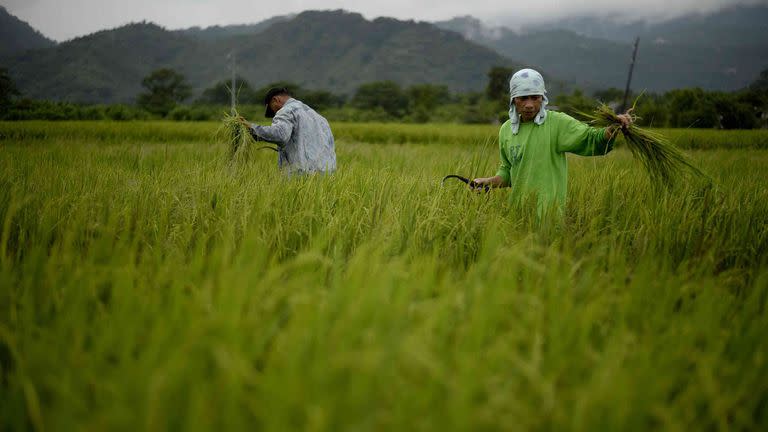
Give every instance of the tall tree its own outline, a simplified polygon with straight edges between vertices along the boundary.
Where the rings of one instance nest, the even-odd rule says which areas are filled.
[[[444,85],[422,84],[410,86],[406,91],[410,99],[411,106],[415,109],[422,109],[431,110],[440,105],[448,103],[451,97],[448,87]]]
[[[344,96],[337,95],[325,90],[318,90],[312,91],[308,90],[304,90],[302,95],[298,96],[302,101],[314,109],[319,110],[323,110],[329,108],[342,106],[344,103]]]
[[[760,74],[758,78],[750,85],[750,89],[754,91],[768,92],[768,69],[764,69]]]
[[[0,67],[0,106],[4,107],[9,105],[11,103],[13,98],[21,94],[8,74],[6,69]]]
[[[719,125],[718,113],[714,104],[712,96],[699,88],[687,88],[670,91],[666,93],[665,97],[668,103],[670,114],[670,126],[688,128],[692,127],[701,128],[712,128]]]
[[[488,71],[488,83],[486,89],[486,95],[488,99],[496,101],[501,101],[505,106],[508,102],[509,86],[509,80],[515,70],[509,67],[495,66]]]
[[[392,81],[379,81],[361,85],[356,92],[352,100],[352,105],[358,108],[365,109],[374,109],[378,107],[382,108],[386,113],[394,117],[402,117],[406,112],[408,108],[408,98],[399,85]]]
[[[624,92],[623,90],[613,87],[610,88],[596,91],[593,94],[594,98],[595,98],[599,101],[607,104],[611,102],[621,102],[623,98]]]
[[[577,118],[582,118],[581,113],[587,113],[592,111],[597,105],[597,101],[587,96],[580,89],[576,89],[570,94],[563,94],[558,97],[555,102],[560,109],[562,111]]]
[[[202,94],[196,101],[200,103],[218,105],[229,105],[231,101],[230,86],[231,88],[231,80],[222,80],[215,84],[215,85],[204,90]],[[261,99],[247,81],[240,77],[236,77],[236,90],[237,102],[241,104],[261,104]]]
[[[139,106],[154,114],[165,116],[179,103],[182,102],[191,95],[191,88],[183,75],[169,68],[163,68],[154,71],[142,80],[142,85],[148,92],[139,95],[138,102]]]

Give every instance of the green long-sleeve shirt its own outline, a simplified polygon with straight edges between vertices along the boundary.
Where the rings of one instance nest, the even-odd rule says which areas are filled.
[[[500,166],[497,172],[512,189],[510,198],[514,201],[527,198],[534,195],[538,198],[539,215],[544,210],[556,206],[561,213],[565,208],[567,188],[567,152],[585,156],[594,156],[603,155],[612,150],[614,139],[608,140],[604,128],[593,128],[563,113],[548,110],[546,119],[542,125],[536,125],[533,121],[520,124],[518,135],[512,135],[510,120],[504,123],[499,131]]]

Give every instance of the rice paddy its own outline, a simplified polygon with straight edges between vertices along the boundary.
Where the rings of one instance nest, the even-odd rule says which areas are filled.
[[[215,140],[215,123],[80,123],[0,122],[0,430],[574,430],[768,430],[768,341],[768,131],[663,131],[712,182],[687,179],[668,189],[657,189],[624,144],[604,158],[570,158],[568,203],[564,219],[538,220],[534,206],[510,204],[504,189],[476,195],[459,182],[439,184],[447,173],[473,178],[494,173],[497,163],[496,128],[490,126],[334,124],[339,170],[331,176],[286,178],[278,172],[274,152],[259,152],[230,163],[228,143]]]

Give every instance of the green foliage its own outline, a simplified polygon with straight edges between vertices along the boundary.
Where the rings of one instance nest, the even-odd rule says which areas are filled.
[[[252,36],[267,30],[270,26],[287,21],[293,18],[293,15],[286,15],[282,16],[276,16],[254,24],[229,25],[225,26],[214,25],[205,28],[193,27],[177,31],[182,34],[192,36],[196,38],[208,41],[214,41],[228,38],[234,36]]]
[[[0,6],[0,57],[7,57],[30,50],[49,48],[55,46],[55,42],[47,38],[28,24],[7,11],[6,7]]]
[[[598,104],[596,100],[585,95],[580,89],[575,89],[570,95],[564,94],[556,98],[554,105],[558,106],[560,111],[564,112],[576,118],[584,119],[582,113],[591,112]]]
[[[329,120],[351,122],[405,122],[409,123],[448,122],[476,124],[505,122],[508,116],[506,96],[489,99],[481,93],[474,92],[451,94],[447,86],[435,84],[417,84],[404,89],[392,81],[368,83],[360,88],[357,95],[348,102],[345,97],[326,90],[310,90],[290,81],[276,81],[254,91],[244,79],[240,78],[239,106],[259,117],[264,94],[272,87],[288,87],[295,97],[321,112]],[[708,92],[701,89],[681,89],[661,94],[642,93],[638,98],[630,93],[630,98],[637,101],[635,114],[639,117],[638,122],[641,126],[700,128],[744,129],[766,127],[766,113],[768,109],[768,92],[755,90],[759,85],[734,93]],[[0,117],[6,119],[83,119],[122,118],[103,113],[102,107],[86,108],[70,104],[32,104],[28,101],[13,103]],[[229,81],[224,80],[204,91],[204,95],[192,106],[177,106],[165,115],[170,119],[185,121],[217,120],[222,111],[229,109]],[[588,112],[598,105],[598,100],[589,97],[578,88],[568,93],[562,93],[551,103],[554,108],[578,117],[580,112]],[[624,94],[619,89],[611,88],[593,93],[596,98],[617,109]]]
[[[231,95],[230,91],[232,83],[231,80],[223,80],[218,82],[213,86],[204,90],[201,96],[197,99],[197,103],[212,105],[222,105],[227,106],[231,105]],[[238,76],[236,79],[236,86],[235,91],[238,104],[261,104],[262,98],[250,85],[248,81]]]
[[[724,129],[750,129],[758,127],[758,120],[752,106],[741,101],[733,95],[721,93],[713,96],[713,104],[719,116],[719,125]]]
[[[414,85],[406,89],[406,92],[410,100],[411,109],[417,109],[432,110],[451,101],[451,95],[448,87],[444,85],[424,84]]]
[[[489,100],[496,101],[503,105],[508,105],[509,101],[509,80],[516,70],[512,68],[499,66],[494,66],[488,71],[487,75],[488,79],[485,94]]]
[[[218,106],[194,105],[190,106],[184,105],[177,106],[167,114],[166,118],[170,120],[181,121],[207,121],[220,118],[225,110]]]
[[[399,85],[392,81],[380,81],[366,84],[359,87],[351,101],[352,106],[362,109],[370,110],[380,108],[389,115],[393,117],[401,117],[407,112],[408,106],[408,98]]]
[[[71,145],[81,140],[104,145],[112,145],[124,143],[139,145],[144,142],[180,143],[191,142],[202,142],[212,139],[214,131],[218,129],[222,117],[226,112],[219,111],[214,122],[182,122],[174,123],[163,121],[118,122],[65,121],[53,123],[36,121],[20,122],[0,122],[1,140],[56,140]],[[461,146],[470,146],[479,141],[486,142],[495,147],[499,126],[486,123],[474,125],[452,124],[405,124],[398,122],[383,123],[379,122],[362,123],[332,122],[332,129],[337,140],[373,144],[413,144],[426,145],[447,144]],[[768,129],[732,131],[699,129],[654,129],[680,148],[694,150],[768,150]],[[253,117],[251,113],[260,112],[262,107],[241,107],[240,113],[247,117]],[[133,109],[147,117],[145,111]]]
[[[337,108],[343,106],[345,100],[344,96],[334,94],[328,91],[322,90],[302,90],[300,96],[297,96],[301,101],[318,111],[324,111],[330,108]]]
[[[718,114],[711,100],[703,90],[699,88],[687,89],[674,90],[667,93],[668,104],[670,112],[670,121],[672,125],[684,127],[712,128],[718,126]]]
[[[255,89],[279,80],[295,82],[312,89],[324,89],[336,94],[352,95],[358,86],[376,80],[391,80],[405,86],[422,83],[446,84],[452,91],[466,91],[483,88],[486,70],[494,64],[509,63],[497,53],[468,41],[456,33],[446,32],[426,23],[390,20],[366,20],[362,15],[341,11],[307,11],[256,34],[223,31],[220,37],[202,37],[189,32],[169,31],[153,24],[139,23],[100,32],[60,44],[54,48],[32,55],[16,55],[5,63],[22,92],[30,97],[93,103],[127,103],[135,100],[141,79],[152,71],[170,65],[187,76],[196,97],[212,84],[222,79],[229,63],[226,57],[235,47],[237,51],[237,70]]]
[[[338,140],[339,171],[331,176],[284,178],[271,154],[258,155],[241,167],[228,165],[225,145],[211,140],[218,123],[114,122],[66,123],[0,122],[0,429],[5,430],[390,430],[560,430],[768,430],[764,401],[768,400],[768,275],[766,151],[732,149],[690,153],[694,161],[717,180],[713,188],[690,182],[667,194],[655,195],[628,151],[617,150],[606,157],[569,159],[569,202],[563,221],[536,223],[535,208],[509,205],[505,189],[478,196],[459,185],[438,185],[443,174],[483,175],[494,171],[498,156],[492,126],[333,125],[371,140],[372,146],[348,137]],[[679,131],[681,139],[743,140],[768,131]],[[420,137],[420,144],[403,145],[406,137]]]
[[[412,86],[405,90],[409,101],[409,108],[408,110],[411,114],[414,122],[423,123],[428,121],[432,118],[433,112],[439,106],[448,104],[451,100],[451,95],[449,89],[443,85],[422,84]]]
[[[142,80],[142,85],[146,92],[139,95],[137,102],[139,106],[156,115],[164,117],[179,103],[182,102],[191,95],[191,89],[183,75],[171,69],[163,68],[154,71]]]
[[[593,95],[596,100],[606,104],[615,103],[622,103],[624,96],[624,91],[614,87],[612,87],[607,89],[595,91]],[[628,97],[634,99],[634,95],[630,94]]]
[[[10,105],[14,98],[20,95],[20,93],[18,89],[8,74],[6,69],[0,67],[0,108],[6,108]]]
[[[119,121],[132,120],[146,120],[151,116],[148,112],[135,106],[125,105],[84,105],[62,102],[36,101],[28,99],[21,99],[14,102],[0,113],[0,120],[115,120]]]
[[[288,81],[276,81],[252,92],[253,96],[253,103],[263,105],[264,97],[271,88],[287,88],[296,99],[300,100],[311,107],[316,110],[321,111],[331,108],[336,108],[341,107],[344,103],[345,99],[342,95],[337,95],[325,90],[314,90],[306,89],[295,83]]]
[[[511,65],[510,59],[523,60],[549,74],[587,88],[624,85],[631,43],[586,37],[569,31],[538,29],[520,33],[505,31],[488,41],[477,35],[471,43],[457,33],[442,31],[429,24],[391,20],[366,21],[362,16],[341,11],[321,12],[314,11],[251,25],[169,31],[153,24],[137,23],[96,33],[59,44],[38,36],[43,44],[12,48],[15,53],[4,60],[19,88],[30,97],[93,103],[127,103],[135,100],[141,78],[155,69],[172,65],[187,75],[197,95],[221,77],[227,63],[226,56],[235,46],[243,52],[238,55],[238,67],[255,88],[280,78],[340,94],[352,94],[359,85],[374,80],[392,79],[403,87],[419,83],[436,83],[447,85],[453,92],[482,90],[487,83],[487,72],[495,65]],[[640,29],[648,34],[642,38],[635,78],[638,87],[658,92],[685,86],[730,90],[745,87],[765,66],[766,39],[760,22],[768,9],[762,8],[755,13],[741,14],[738,19],[747,20],[749,25],[740,25],[736,19],[717,12],[706,23],[708,31],[701,31],[702,20],[687,18],[688,26],[678,33],[655,25]],[[6,46],[25,39],[32,30],[1,32],[15,28],[10,22],[0,21],[0,40]],[[671,35],[676,43],[655,43],[658,31]],[[33,55],[21,52],[26,48],[44,48]],[[733,66],[732,73],[724,74],[724,65]]]
[[[662,127],[670,125],[670,115],[668,107],[663,96],[643,94],[640,98],[632,99],[637,101],[635,107],[634,113],[638,116],[638,123],[644,126],[653,127]]]
[[[749,85],[750,90],[757,92],[764,93],[762,94],[768,93],[768,69],[763,69],[760,73],[759,77]]]
[[[746,89],[736,93],[707,92],[700,89],[678,89],[661,95],[643,94],[637,100],[636,113],[641,119],[641,124],[655,126],[665,126],[691,128],[750,129],[765,126],[760,119],[768,107],[768,95],[751,89]]]

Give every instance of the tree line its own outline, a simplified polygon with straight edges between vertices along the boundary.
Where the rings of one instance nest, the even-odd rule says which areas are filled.
[[[321,112],[331,121],[373,121],[483,123],[498,123],[506,120],[508,108],[508,80],[514,70],[504,67],[493,67],[487,74],[488,81],[484,92],[452,93],[446,85],[420,84],[403,87],[392,81],[380,81],[363,84],[350,96],[335,94],[329,91],[308,89],[291,82],[276,82],[256,89],[241,77],[236,77],[236,94],[240,112],[258,119],[264,93],[271,87],[287,87],[299,99]],[[171,69],[164,68],[152,72],[142,80],[143,92],[137,96],[136,104],[110,105],[83,105],[63,102],[37,101],[23,98],[5,70],[0,69],[0,119],[11,120],[36,119],[65,120],[139,120],[157,118],[192,121],[218,120],[230,104],[231,80],[223,80],[206,89],[197,98],[192,98],[192,89],[183,75]],[[712,92],[697,88],[679,89],[660,94],[631,94],[630,99],[635,105],[635,113],[640,117],[639,123],[646,126],[739,129],[768,127],[768,68],[749,86],[736,92]],[[624,96],[622,90],[610,88],[588,94],[579,89],[558,95],[551,100],[552,108],[580,117],[580,113],[592,111],[598,103],[605,103],[618,110]]]

